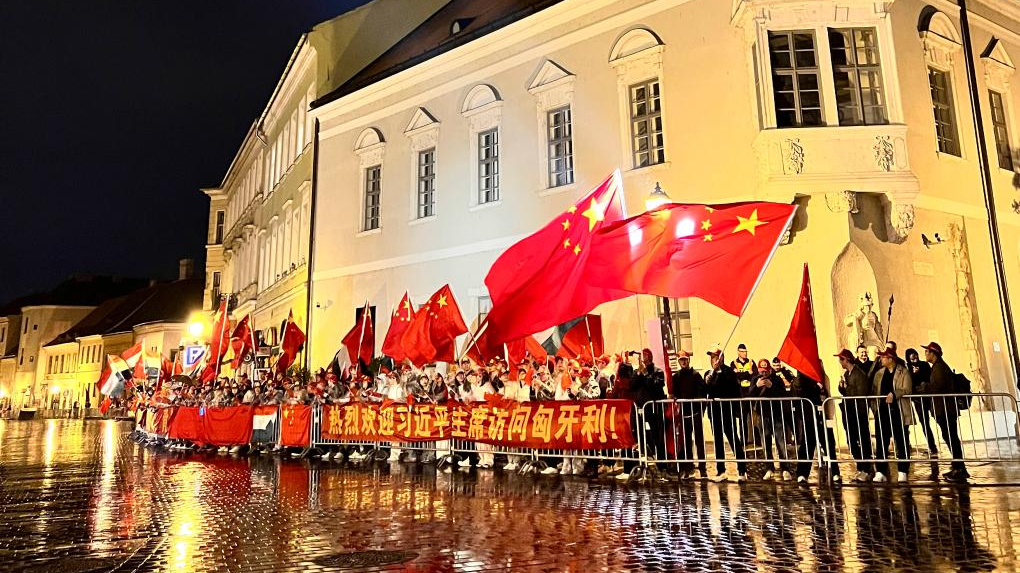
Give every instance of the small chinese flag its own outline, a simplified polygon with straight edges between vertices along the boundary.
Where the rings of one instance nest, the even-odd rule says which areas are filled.
[[[402,337],[415,316],[415,311],[409,297],[409,293],[405,293],[397,307],[392,314],[390,324],[385,337],[382,348],[382,354],[388,356],[393,359],[396,364],[402,363],[406,357],[401,342]]]
[[[819,355],[816,331],[814,322],[808,266],[805,262],[803,273],[802,286],[796,309],[787,335],[777,356],[781,361],[808,377],[821,383],[824,375]]]
[[[401,338],[401,343],[407,359],[417,366],[422,366],[431,362],[452,362],[454,358],[454,343],[456,337],[468,331],[451,289],[448,283],[434,293],[418,311]]]
[[[288,318],[283,334],[281,342],[281,354],[275,365],[276,372],[280,373],[284,373],[294,361],[296,355],[301,349],[306,339],[305,335],[293,320],[293,312],[290,311]]]
[[[342,339],[342,343],[347,350],[349,358],[353,361],[357,361],[365,367],[371,363],[374,356],[375,344],[375,337],[369,303],[367,301],[361,314],[361,318]]]

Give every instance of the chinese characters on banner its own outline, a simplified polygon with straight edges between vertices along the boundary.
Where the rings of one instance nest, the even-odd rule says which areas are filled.
[[[394,404],[383,407],[359,403],[343,405],[323,405],[321,438],[325,440],[380,441],[399,441],[410,442],[458,439],[503,446],[539,449],[580,449],[597,450],[630,448],[636,444],[631,427],[632,403],[624,399],[572,402],[529,402],[500,405],[489,403],[450,403],[439,405],[415,404],[412,408],[405,404]]]

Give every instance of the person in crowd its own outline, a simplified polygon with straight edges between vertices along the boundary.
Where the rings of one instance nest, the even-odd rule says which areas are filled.
[[[518,365],[517,375],[516,378],[509,381],[503,388],[501,392],[506,399],[518,402],[529,402],[531,397],[531,381],[529,377],[530,364],[523,362]],[[526,459],[523,455],[508,454],[508,463],[503,468],[504,471],[512,472],[517,470]]]
[[[856,461],[857,473],[853,479],[858,482],[865,482],[871,480],[872,458],[871,436],[868,418],[868,409],[862,398],[871,394],[871,385],[860,361],[847,349],[843,349],[835,355],[844,371],[837,387],[844,399],[839,402],[845,431],[852,455]]]
[[[925,395],[932,395],[932,410],[944,440],[949,447],[952,455],[951,470],[943,475],[948,481],[965,482],[969,476],[963,458],[962,444],[959,435],[958,421],[959,411],[956,396],[937,396],[957,393],[954,382],[955,375],[943,358],[943,352],[939,343],[933,341],[924,346],[926,362],[931,365],[931,376],[927,385],[921,389]]]
[[[879,366],[872,378],[872,395],[882,396],[873,402],[873,408],[876,421],[876,446],[875,451],[877,459],[888,459],[889,443],[894,442],[898,471],[898,483],[907,482],[910,467],[909,456],[909,437],[908,428],[913,422],[911,405],[907,396],[911,390],[911,379],[906,367],[900,362],[893,348],[887,346],[878,356]],[[888,481],[883,469],[889,464],[879,463],[873,481],[878,482]]]
[[[761,428],[765,446],[767,463],[771,466],[764,475],[764,480],[771,480],[776,472],[781,472],[782,480],[787,481],[794,479],[785,465],[789,459],[787,448],[787,425],[792,418],[791,403],[783,399],[789,396],[787,388],[779,377],[772,369],[769,360],[762,358],[757,365],[757,376],[750,396],[765,399],[759,410],[761,417]],[[779,456],[774,458],[772,446],[775,442],[775,453]]]
[[[733,406],[740,402],[732,400],[742,397],[741,384],[732,368],[726,365],[722,349],[718,346],[708,352],[711,363],[711,368],[704,377],[708,397],[720,400],[709,404],[709,415],[712,425],[714,438],[717,476],[718,481],[725,479],[724,438],[729,442],[731,450],[737,459],[738,481],[746,481],[745,455],[742,438],[740,409]]]
[[[672,375],[672,387],[669,392],[674,399],[684,401],[679,404],[683,435],[680,458],[691,460],[698,460],[697,469],[701,478],[707,478],[704,427],[704,400],[707,396],[705,381],[703,376],[690,366],[690,354],[682,350],[678,354],[679,370]],[[684,462],[680,468],[680,479],[689,479],[693,474],[695,466],[694,462]]]
[[[644,401],[641,406],[649,402],[658,402],[666,399],[665,376],[663,371],[655,366],[653,354],[649,348],[644,348],[641,352],[637,383],[644,395]],[[665,422],[661,406],[652,406],[644,409],[655,414],[646,419],[646,443],[651,446],[649,454],[657,460],[663,460],[668,458],[665,436]],[[675,464],[666,466],[667,473],[676,473],[678,469]]]
[[[823,406],[828,394],[824,384],[813,379],[801,372],[795,375],[790,390],[790,395],[801,399],[794,410],[794,424],[796,428],[796,440],[799,461],[796,465],[797,483],[802,484],[807,483],[813,462],[806,460],[814,460],[817,446],[821,448],[832,460],[836,459],[836,446],[834,434],[826,423],[826,415]],[[827,466],[829,480],[834,484],[840,484],[842,480],[838,463],[833,460]],[[809,403],[811,411],[801,409]],[[847,351],[852,362],[853,356]]]
[[[857,364],[866,375],[871,372],[873,364],[866,346],[860,343],[856,349],[856,360]]]
[[[938,444],[930,423],[930,419],[933,415],[932,398],[916,397],[911,400],[918,423],[927,442],[928,450],[928,457],[934,460],[938,458]],[[911,394],[918,395],[922,393],[929,382],[931,374],[931,367],[926,361],[922,361],[917,350],[909,347],[904,354],[906,364],[911,377]],[[931,480],[938,480],[939,467],[937,461],[931,461]]]
[[[755,362],[749,358],[747,347],[744,343],[739,343],[737,349],[738,357],[729,364],[735,375],[741,390],[741,397],[751,397],[755,381],[758,375],[757,368]],[[734,404],[739,411],[741,438],[744,445],[748,443],[748,432],[754,429],[753,420],[757,414],[755,405],[749,402]],[[755,437],[752,432],[751,440],[757,442],[760,436]]]
[[[631,364],[624,362],[619,365],[616,376],[616,381],[613,387],[608,393],[607,398],[629,400],[640,408],[645,402],[645,396],[638,384],[634,369]],[[615,477],[620,480],[629,479],[631,473],[637,465],[638,462],[628,458],[623,464],[623,471]],[[640,430],[640,426],[638,418],[632,415],[631,424],[632,435],[637,437]]]

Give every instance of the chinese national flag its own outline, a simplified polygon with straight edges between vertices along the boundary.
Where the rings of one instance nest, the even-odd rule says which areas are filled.
[[[591,284],[608,289],[621,289],[634,293],[676,298],[697,297],[733,315],[741,316],[755,287],[793,218],[796,209],[793,205],[761,202],[712,205],[668,204],[658,209],[608,226],[596,234],[590,245],[592,251],[586,277]]]
[[[544,362],[548,355],[544,348],[532,335],[506,343],[508,357],[513,369],[518,364],[528,358]]]
[[[345,347],[351,360],[360,362],[365,368],[371,363],[374,356],[375,344],[375,337],[369,305],[366,303],[362,313],[361,318],[343,338],[342,343]]]
[[[206,365],[202,371],[201,379],[204,383],[215,379],[219,371],[219,366],[229,345],[230,337],[229,319],[227,315],[227,300],[221,302],[219,309],[216,314],[210,337],[209,348]]]
[[[604,341],[600,316],[588,314],[579,321],[564,335],[560,348],[557,352],[557,356],[573,359],[578,359],[584,362],[593,363],[594,358],[604,354]]]
[[[468,331],[449,285],[447,284],[435,293],[420,307],[401,338],[401,343],[407,359],[417,366],[422,366],[431,362],[452,362],[454,358],[454,342],[456,337]]]
[[[494,306],[488,316],[490,337],[496,344],[524,337],[583,315],[602,303],[630,296],[625,290],[586,282],[584,278],[591,266],[592,238],[601,228],[625,217],[621,175],[616,171],[590,193],[575,203],[540,230],[510,247],[495,261],[485,280]]]
[[[231,363],[231,367],[236,370],[244,360],[254,349],[254,334],[251,325],[250,314],[239,321],[231,336],[231,345],[234,355]]]
[[[808,267],[805,262],[801,292],[797,307],[793,316],[787,336],[777,356],[781,361],[808,377],[821,383],[824,375],[819,355],[816,332],[813,317],[813,308]]]
[[[296,355],[301,349],[306,339],[305,335],[293,320],[293,313],[290,311],[284,330],[281,342],[281,354],[275,365],[275,369],[277,373],[284,373],[294,361]]]
[[[415,317],[415,311],[408,295],[406,292],[391,317],[391,321],[384,340],[381,353],[393,359],[394,363],[399,364],[403,362],[406,356],[401,343],[402,336]]]

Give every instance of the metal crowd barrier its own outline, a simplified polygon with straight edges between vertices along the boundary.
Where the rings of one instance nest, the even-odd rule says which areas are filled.
[[[723,474],[727,464],[736,463],[738,474],[761,478],[769,474],[780,477],[786,472],[791,479],[798,473],[806,476],[812,464],[820,460],[819,453],[823,448],[824,425],[817,406],[807,398],[767,398],[667,400],[646,403],[643,408],[644,429],[647,459],[657,469],[691,475],[696,468],[705,478],[713,464],[717,474]]]
[[[828,461],[856,463],[858,471],[868,473],[876,463],[897,462],[901,471],[907,471],[909,464],[947,462],[951,463],[1016,461],[1020,456],[1020,435],[1017,428],[1018,414],[1017,402],[1011,395],[1003,393],[979,394],[904,395],[888,403],[886,396],[835,397],[826,399],[826,406],[833,404],[838,414],[836,455],[828,457]]]
[[[274,418],[270,424],[264,429],[253,428],[250,446],[252,450],[271,446],[275,446],[279,443],[281,428],[281,407],[277,406]]]

